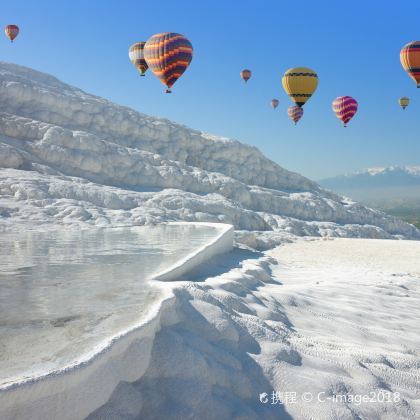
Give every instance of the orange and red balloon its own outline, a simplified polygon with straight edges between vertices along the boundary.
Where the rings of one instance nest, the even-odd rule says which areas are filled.
[[[400,52],[400,60],[403,67],[411,78],[416,82],[417,88],[420,88],[420,41],[412,41],[403,47]]]
[[[171,93],[170,89],[186,70],[192,60],[193,54],[193,48],[191,42],[184,36],[180,34],[171,32],[166,32],[153,35],[146,43],[143,50],[145,60],[149,68],[162,83],[167,86],[166,93]]]
[[[19,27],[16,25],[12,24],[5,26],[5,33],[8,38],[13,42],[14,39],[18,36],[19,32]]]

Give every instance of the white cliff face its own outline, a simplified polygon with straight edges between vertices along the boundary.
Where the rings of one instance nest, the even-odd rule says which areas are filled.
[[[232,223],[242,233],[237,236],[247,243],[259,243],[259,247],[271,246],[282,234],[388,238],[395,236],[420,239],[420,232],[404,222],[321,189],[317,184],[297,174],[286,170],[263,156],[257,149],[229,139],[209,135],[166,120],[148,116],[85,93],[61,82],[51,76],[12,64],[0,62],[0,169],[0,218],[0,224],[14,228],[19,223],[32,224],[63,223],[67,224],[122,225],[157,223],[172,220],[200,221]],[[266,231],[259,234],[249,231]]]
[[[301,189],[314,188],[316,184],[296,174],[285,170],[266,158],[255,148],[231,140],[209,135],[166,120],[147,116],[126,107],[118,106],[101,98],[87,94],[77,89],[62,83],[51,76],[22,67],[1,62],[0,69],[0,103],[2,111],[59,126],[96,135],[107,142],[159,154],[162,157],[214,172],[221,172],[246,183],[275,188],[282,187],[292,189]]]

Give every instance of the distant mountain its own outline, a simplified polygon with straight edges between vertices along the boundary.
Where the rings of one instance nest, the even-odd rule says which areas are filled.
[[[420,166],[391,166],[389,167],[385,167],[369,168],[362,171],[337,176],[319,181],[320,185],[330,189],[355,188],[380,187],[399,186],[404,187],[414,185],[420,185]]]
[[[420,166],[391,166],[389,167],[380,167],[367,169],[357,172],[320,180],[319,184],[325,188],[363,202],[370,205],[376,205],[382,208],[387,208],[397,205],[407,205],[407,203],[415,203],[417,206],[420,202]]]

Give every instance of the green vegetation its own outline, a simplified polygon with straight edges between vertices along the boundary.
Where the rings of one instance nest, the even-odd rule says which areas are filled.
[[[405,221],[414,225],[418,228],[420,229],[420,215],[416,218],[409,218],[400,216],[396,216],[398,217]]]
[[[361,202],[369,207],[375,208],[394,216],[414,225],[420,229],[420,199],[419,195],[420,193],[417,189],[415,194],[408,198],[396,198],[388,197],[387,199],[383,198],[381,200],[369,198],[371,199],[360,200]]]
[[[383,208],[382,210],[388,214],[393,215],[414,225],[420,229],[420,207],[414,206],[415,207],[404,206],[399,207]]]

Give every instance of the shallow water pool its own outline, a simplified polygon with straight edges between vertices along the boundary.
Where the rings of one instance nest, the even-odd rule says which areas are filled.
[[[153,275],[168,268],[214,238],[219,233],[214,227],[203,225],[174,224],[148,227],[118,228],[77,230],[64,228],[60,230],[44,232],[0,233],[0,386],[25,378],[40,375],[77,362],[83,355],[96,349],[115,335],[141,322],[153,304],[161,299],[161,291],[149,281]]]

